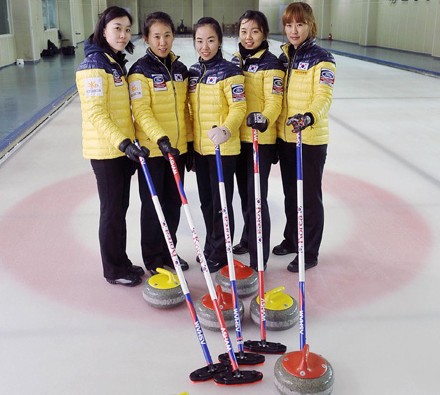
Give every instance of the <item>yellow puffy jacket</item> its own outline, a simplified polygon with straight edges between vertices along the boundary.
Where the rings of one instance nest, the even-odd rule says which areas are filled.
[[[310,113],[314,121],[312,125],[303,130],[302,143],[310,145],[319,145],[328,144],[329,139],[328,120],[328,113],[332,101],[336,67],[333,55],[316,44],[315,39],[306,40],[295,52],[290,44],[286,44],[281,47],[283,52],[280,56],[280,60],[287,69],[284,82],[284,95],[282,111],[277,123],[277,129],[278,137],[287,142],[296,142],[296,137],[291,126],[286,126],[287,118],[299,114]]]
[[[245,78],[245,87],[247,106],[247,114],[254,112],[260,112],[268,119],[268,128],[264,133],[260,133],[258,138],[259,144],[275,144],[277,136],[276,122],[281,112],[283,92],[283,81],[285,73],[280,62],[266,47],[253,55],[244,59],[239,52],[235,53],[231,61],[243,70]],[[246,116],[240,128],[240,139],[244,142],[252,142],[253,138],[252,133],[253,128],[246,126]]]
[[[125,78],[126,74],[125,61],[122,54],[116,55],[86,41],[85,46],[86,57],[80,64],[76,73],[76,83],[81,103],[82,117],[82,133],[83,157],[90,159],[111,159],[125,155],[118,148],[121,142],[128,138],[133,140],[135,135],[131,112],[128,85]]]
[[[148,48],[146,55],[133,64],[130,69],[128,78],[133,116],[135,121],[136,137],[140,143],[150,149],[150,157],[163,156],[156,141],[165,136],[169,136],[170,144],[182,154],[187,152],[187,132],[190,123],[187,92],[188,84],[188,70],[175,54],[171,52],[168,59],[171,66],[169,71],[165,64]]]
[[[220,50],[214,58],[206,62],[200,60],[189,69],[189,98],[194,139],[194,150],[202,155],[215,155],[214,145],[206,133],[215,125],[227,127],[231,133],[230,139],[221,145],[221,155],[238,155],[240,151],[240,141],[239,130],[246,113],[246,100],[244,86],[244,78],[242,70],[223,58]]]

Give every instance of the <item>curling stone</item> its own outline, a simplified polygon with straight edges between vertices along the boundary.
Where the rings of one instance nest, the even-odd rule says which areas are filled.
[[[236,282],[235,282],[237,294],[242,297],[250,296],[254,294],[258,291],[258,273],[253,269],[234,259],[234,263]],[[216,275],[216,283],[220,285],[225,289],[230,290],[231,286],[230,284],[229,271],[228,266],[224,266]]]
[[[265,293],[265,303],[266,325],[267,330],[279,331],[288,329],[294,326],[298,321],[298,305],[295,299],[289,295],[283,292],[286,288],[284,286],[280,286]],[[250,303],[250,312],[252,321],[256,324],[260,326],[260,297],[256,296]]]
[[[215,331],[220,331],[220,327],[216,313],[210,295],[206,294],[202,298],[195,302],[195,309],[200,323],[203,328]],[[223,291],[220,285],[217,285],[216,290],[217,300],[225,322],[227,329],[231,329],[235,328],[234,309],[232,294]],[[244,306],[241,300],[239,300],[239,314],[241,321],[244,315]]]
[[[284,395],[316,394],[323,395],[331,394],[333,389],[334,377],[334,372],[332,367],[328,361],[320,355],[309,352],[309,345],[306,343],[302,350],[288,353],[282,356],[276,361],[274,369],[275,386],[280,393]]]
[[[151,276],[145,283],[143,293],[143,297],[147,303],[153,307],[163,309],[172,308],[184,302],[185,301],[185,297],[181,288],[178,277],[172,272],[162,268],[157,268],[158,274]]]

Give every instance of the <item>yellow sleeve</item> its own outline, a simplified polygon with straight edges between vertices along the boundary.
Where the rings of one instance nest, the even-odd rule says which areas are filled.
[[[152,101],[153,99],[149,79],[142,74],[138,74],[134,73],[134,74],[129,75],[128,79],[130,92],[130,96],[132,111],[136,126],[137,134],[140,128],[147,138],[156,144],[158,139],[167,135],[167,134],[160,125],[153,112],[152,105]]]
[[[333,90],[336,68],[334,63],[328,62],[322,62],[317,65],[314,76],[314,84],[313,91],[314,89],[313,99],[309,110],[312,114],[316,124],[323,116],[327,117],[332,102],[333,94]]]
[[[228,113],[226,118],[223,123],[223,126],[227,127],[232,133],[238,133],[241,125],[245,117],[247,108],[244,84],[244,75],[235,75],[235,76],[225,79],[224,84],[224,93],[228,106]]]
[[[274,125],[281,112],[282,107],[284,75],[284,71],[280,70],[269,70],[265,72],[263,85],[264,89],[264,108],[262,113],[268,120],[269,125]]]
[[[76,82],[81,102],[82,116],[103,136],[116,148],[119,148],[120,143],[127,138],[127,133],[121,130],[112,120],[111,115],[110,105],[108,101],[109,96],[108,92],[109,88],[108,75],[103,69],[86,69],[76,72]],[[129,106],[129,102],[124,103],[128,98],[128,94],[126,98],[121,97],[121,105],[125,105]]]

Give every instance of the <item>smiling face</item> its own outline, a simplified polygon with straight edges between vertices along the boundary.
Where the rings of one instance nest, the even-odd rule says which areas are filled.
[[[167,24],[160,22],[155,22],[150,27],[148,35],[145,39],[150,48],[155,55],[161,58],[166,58],[171,51],[174,39],[174,35],[171,27]]]
[[[219,49],[221,44],[218,36],[216,32],[212,26],[208,24],[198,27],[195,33],[195,47],[197,52],[202,59],[202,60],[207,61],[213,58],[217,53]]]
[[[116,18],[107,23],[106,27],[104,28],[103,35],[112,50],[116,53],[125,49],[131,38],[131,25],[130,21],[128,17],[125,16],[123,17]]]
[[[310,26],[306,23],[300,23],[293,20],[285,25],[285,33],[289,41],[294,47],[295,49],[299,47],[302,43],[308,39],[310,34]]]
[[[259,47],[265,39],[264,34],[257,22],[253,20],[249,19],[247,20],[245,19],[241,22],[240,27],[239,36],[241,45],[245,48],[251,50],[249,49],[254,49]]]

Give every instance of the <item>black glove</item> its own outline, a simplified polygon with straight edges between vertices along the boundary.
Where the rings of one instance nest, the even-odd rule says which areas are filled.
[[[188,142],[187,145],[186,167],[186,168],[188,172],[193,171],[195,171],[195,164],[194,147],[193,142]]]
[[[135,144],[131,142],[131,140],[127,138],[120,143],[119,148],[121,151],[125,153],[128,158],[135,162],[139,163],[139,157],[143,157],[145,159],[149,158],[150,152],[147,148],[143,146],[139,149]]]
[[[289,117],[286,124],[289,125],[287,126],[292,125],[294,134],[295,133],[297,133],[301,131],[313,123],[313,121],[312,117],[310,113],[305,113],[307,114],[297,114],[291,117]]]
[[[168,136],[164,136],[157,141],[157,143],[163,155],[166,160],[169,160],[168,155],[168,153],[172,154],[175,158],[180,155],[180,153],[178,149],[172,147],[169,140]]]
[[[268,123],[267,119],[262,113],[258,112],[252,112],[247,116],[246,123],[248,127],[251,127],[260,131],[260,132],[264,132],[266,131],[268,127]]]

